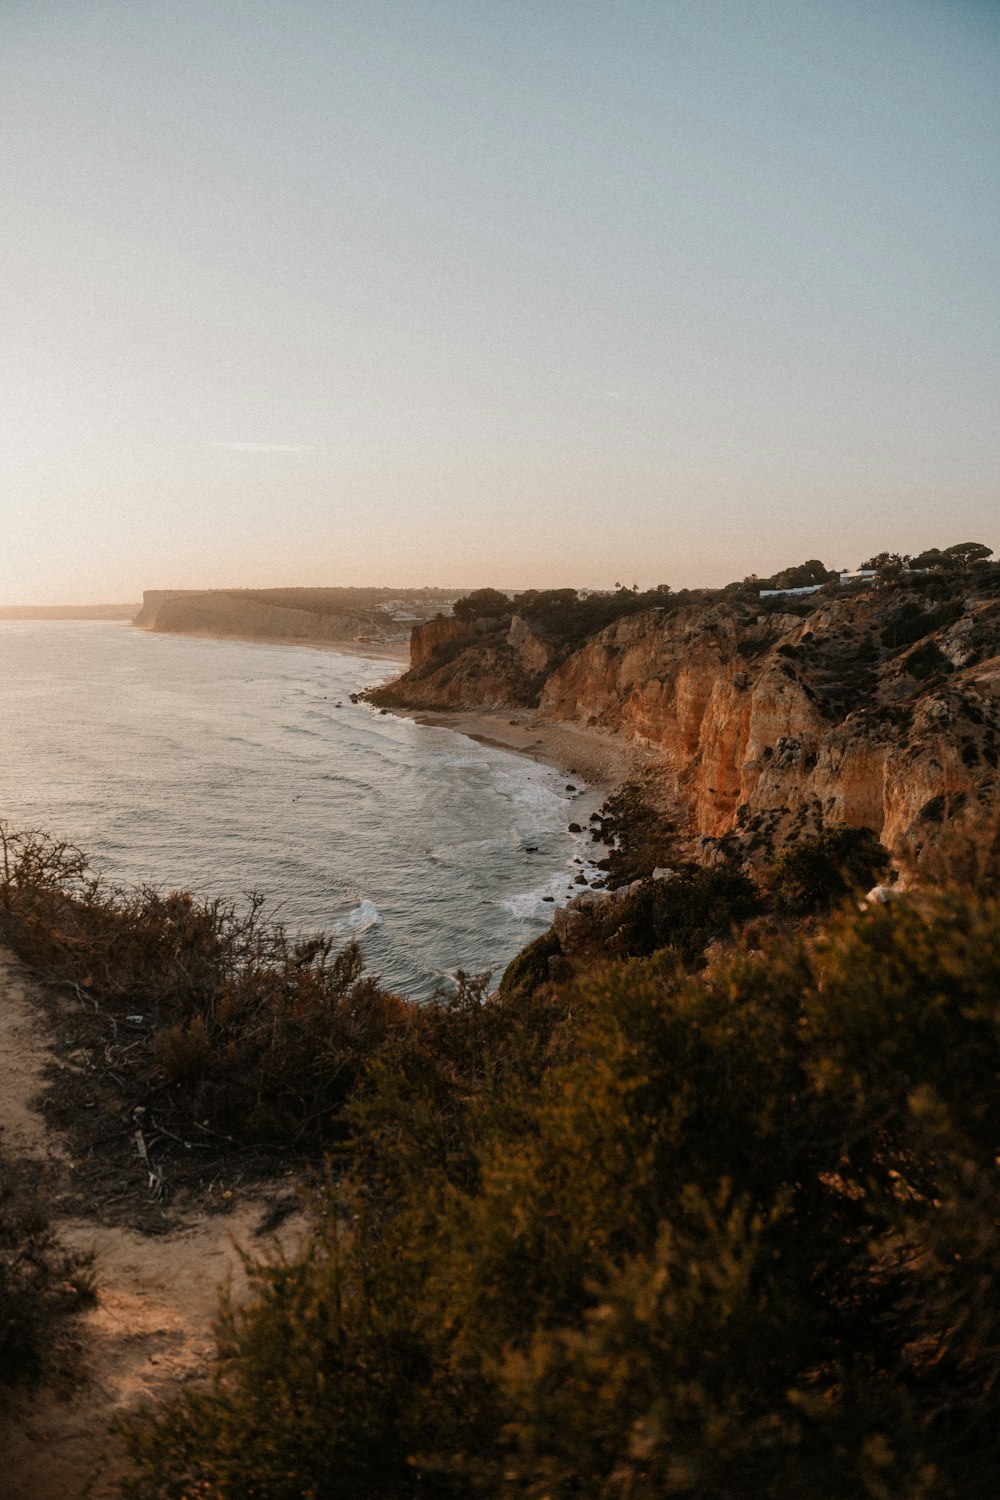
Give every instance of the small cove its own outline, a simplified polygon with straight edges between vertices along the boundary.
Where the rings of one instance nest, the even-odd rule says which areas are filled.
[[[569,821],[586,826],[601,797],[596,790],[571,795],[559,770],[439,727],[423,725],[350,702],[350,694],[397,674],[400,664],[284,645],[155,635],[112,622],[0,621],[0,816],[13,828],[42,828],[81,846],[111,878],[234,898],[251,889],[264,893],[273,912],[296,931],[328,930],[344,942],[357,937],[374,972],[405,994],[424,999],[457,971],[499,970],[575,891],[572,882],[594,850],[587,834],[568,833]]]

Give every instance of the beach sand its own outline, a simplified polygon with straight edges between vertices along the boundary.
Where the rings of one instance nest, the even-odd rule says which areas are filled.
[[[400,715],[421,724],[448,729],[484,744],[527,755],[536,760],[556,767],[569,778],[577,777],[592,787],[611,789],[642,768],[650,759],[648,752],[604,732],[563,722],[540,719],[533,710],[504,710],[492,712],[399,710]]]
[[[587,727],[539,718],[535,710],[447,710],[429,711],[393,707],[387,711],[427,726],[449,729],[484,744],[518,753],[556,767],[570,779],[574,776],[594,787],[610,790],[652,761],[651,753],[609,734]],[[409,666],[410,652],[408,641],[325,641],[222,634],[211,632],[161,632],[214,640],[242,640],[254,644],[282,645],[357,656]]]

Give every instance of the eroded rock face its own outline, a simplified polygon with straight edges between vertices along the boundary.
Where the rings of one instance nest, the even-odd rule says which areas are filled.
[[[836,599],[808,616],[755,616],[744,606],[723,604],[678,612],[662,620],[653,612],[619,622],[596,637],[549,678],[542,693],[541,712],[553,718],[584,720],[658,749],[694,835],[713,841],[734,833],[763,856],[793,835],[838,822],[873,828],[891,848],[917,823],[933,798],[988,798],[996,788],[1000,724],[1000,600],[967,598],[961,615],[903,648],[891,646],[893,600],[870,596]],[[919,612],[905,621],[910,633],[920,628]]]
[[[1000,579],[991,576],[959,595],[951,585],[820,596],[808,614],[763,613],[756,599],[718,598],[669,611],[656,609],[618,620],[561,662],[523,620],[476,622],[477,631],[456,632],[457,622],[435,622],[414,632],[414,670],[378,692],[378,700],[393,706],[476,708],[538,705],[540,717],[593,725],[658,752],[665,780],[686,821],[692,853],[711,863],[720,840],[738,840],[743,852],[763,860],[788,839],[839,822],[872,828],[891,849],[912,830],[930,826],[944,802],[982,803],[996,795],[1000,740]]]
[[[410,643],[410,671],[416,671],[424,668],[436,658],[440,658],[457,645],[472,645],[482,638],[496,633],[504,625],[504,621],[486,617],[467,621],[452,616],[415,625],[412,629]]]
[[[521,669],[530,677],[545,678],[556,664],[558,653],[553,643],[545,640],[535,632],[527,622],[515,615],[509,627],[507,643],[516,656]]]
[[[511,617],[484,617],[466,621],[452,617],[415,626],[411,634],[410,668],[402,678],[373,690],[367,697],[378,706],[431,710],[463,709],[467,710],[533,707],[544,676],[524,663],[532,659],[527,638],[519,635],[517,645],[511,645]]]

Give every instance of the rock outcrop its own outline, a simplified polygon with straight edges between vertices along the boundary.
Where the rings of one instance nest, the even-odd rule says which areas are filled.
[[[432,669],[465,648],[497,633],[507,623],[502,619],[485,617],[468,620],[450,616],[416,625],[412,628],[410,644],[410,672],[415,673],[425,668]]]
[[[452,617],[413,626],[410,645],[410,669],[402,679],[379,688],[367,696],[379,706],[442,710],[512,709],[537,706],[540,691],[554,667],[567,653],[537,634],[526,620],[510,615],[465,620]]]
[[[561,661],[523,621],[485,623],[479,634],[450,633],[441,650],[422,629],[414,632],[414,670],[378,691],[378,702],[392,706],[475,708],[536,705],[540,717],[597,726],[657,752],[664,780],[684,817],[693,850],[709,861],[720,842],[735,839],[752,858],[765,858],[789,838],[840,822],[872,828],[890,848],[955,808],[990,801],[997,793],[1000,740],[1000,571],[992,569],[963,581],[926,579],[900,588],[814,595],[794,613],[766,613],[756,599],[719,597],[671,611],[654,609],[616,621]]]
[[[403,678],[372,691],[366,696],[378,706],[430,710],[452,710],[513,709],[536,705],[545,674],[525,663],[533,660],[532,648],[521,634],[516,645],[510,644],[515,622],[509,616],[434,620],[412,627],[410,650],[410,668]]]

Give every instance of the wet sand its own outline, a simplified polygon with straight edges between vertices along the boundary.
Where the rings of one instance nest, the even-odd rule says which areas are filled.
[[[563,722],[539,719],[532,710],[512,710],[492,712],[398,710],[401,715],[428,726],[444,728],[467,736],[481,743],[527,755],[536,760],[556,767],[569,778],[577,777],[592,787],[612,789],[644,766],[650,758],[648,752],[607,733]]]
[[[534,710],[473,711],[469,710],[429,711],[392,707],[388,711],[426,726],[444,728],[491,746],[526,755],[600,789],[612,789],[652,761],[650,753],[611,734],[565,722],[540,719]],[[408,641],[323,641],[250,635],[245,636],[203,632],[153,632],[207,639],[244,641],[254,644],[283,645],[332,652],[409,665],[410,651]]]

